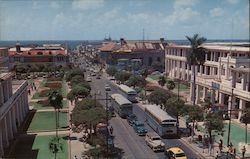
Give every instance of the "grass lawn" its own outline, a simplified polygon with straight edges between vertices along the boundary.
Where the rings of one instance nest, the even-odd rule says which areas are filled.
[[[154,75],[149,75],[149,79],[150,78],[154,80],[159,80],[159,77],[162,75],[156,75],[158,74]]]
[[[184,91],[189,90],[189,89],[188,85],[181,83],[180,82],[179,87],[180,91]],[[176,90],[178,87],[178,82],[176,80],[175,84],[176,88],[175,86]]]
[[[55,112],[53,111],[51,112],[36,112],[34,116],[30,125],[29,126],[28,131],[34,131],[51,130],[55,130]],[[59,129],[66,129],[68,126],[67,112],[60,112],[59,115]]]
[[[30,102],[29,105],[35,107],[33,108],[38,110],[43,109],[52,109],[53,107],[49,105],[39,104],[41,103],[35,102]],[[68,108],[68,102],[65,100],[62,101],[63,105],[63,108]]]
[[[54,158],[54,154],[50,152],[49,148],[48,146],[50,141],[53,136],[36,136],[35,140],[33,144],[32,149],[34,150],[38,149],[38,152],[37,159],[50,159]],[[62,140],[63,150],[58,152],[57,157],[57,159],[68,159],[68,145],[67,140],[63,139]],[[66,136],[61,136],[64,137]]]

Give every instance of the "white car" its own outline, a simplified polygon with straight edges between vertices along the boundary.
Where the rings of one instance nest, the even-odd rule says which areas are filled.
[[[162,141],[160,137],[157,133],[153,132],[148,132],[146,135],[145,140],[147,145],[154,151],[164,151],[165,149],[165,145]]]
[[[111,89],[109,85],[107,83],[105,86],[105,91],[111,91]]]

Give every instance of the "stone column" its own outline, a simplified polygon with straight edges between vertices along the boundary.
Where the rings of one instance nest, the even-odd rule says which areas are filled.
[[[238,120],[240,121],[241,116],[242,114],[242,110],[245,109],[246,101],[242,99],[240,99],[239,103],[239,107],[240,111],[239,109]]]
[[[3,142],[4,140],[3,145],[5,148],[9,146],[9,142],[8,129],[7,121],[6,116],[3,118],[3,123],[4,127],[3,132]]]
[[[9,135],[9,140],[12,140],[13,138],[13,128],[12,130],[13,126],[12,123],[13,125],[12,121],[11,112],[10,110],[7,115],[6,115],[8,127],[8,135],[9,133],[8,137]]]
[[[236,83],[236,72],[233,71],[232,74],[232,87],[234,87],[235,89]]]
[[[219,95],[219,102],[220,104],[224,104],[224,100],[225,96],[224,94],[220,92]]]
[[[201,86],[197,85],[196,86],[196,99],[195,103],[198,104],[200,103],[200,94]]]
[[[246,86],[247,78],[246,80],[247,77],[245,73],[243,74],[242,75],[241,83],[242,85],[242,89],[245,90],[246,90]]]
[[[215,90],[213,89],[211,89],[211,103],[214,104],[215,102]]]
[[[202,95],[203,100],[207,97],[208,89],[205,87],[203,87],[203,97]]]
[[[200,73],[201,77],[203,73],[203,67],[204,66],[200,65]]]
[[[1,158],[4,154],[3,145],[3,136],[2,138],[4,127],[3,129],[3,125],[0,120],[0,156]]]
[[[230,110],[234,109],[235,101],[235,97],[232,98],[231,94],[229,97],[228,104],[228,111],[229,109],[228,113],[230,113]],[[232,101],[233,102],[231,102],[231,101]],[[231,104],[232,103],[232,106]]]
[[[186,80],[185,77],[185,62],[182,62],[182,80]]]
[[[205,67],[204,72],[205,75],[207,75],[207,66],[203,66]]]

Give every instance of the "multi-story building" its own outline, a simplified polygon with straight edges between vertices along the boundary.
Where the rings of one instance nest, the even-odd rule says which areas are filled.
[[[21,47],[20,44],[17,44],[16,47],[12,48],[9,49],[9,56],[11,68],[12,68],[16,65],[21,63],[24,64],[35,65],[40,64],[44,65],[61,66],[67,66],[69,63],[69,58],[67,53],[67,49],[66,49],[59,44],[45,44],[41,47]]]
[[[234,46],[218,44],[206,44],[202,47],[207,48],[208,52],[206,55],[204,65],[196,66],[195,70],[197,75],[195,91],[190,91],[190,100],[195,98],[197,105],[206,98],[209,97],[213,105],[222,107],[226,110],[231,110],[234,118],[240,119],[241,115],[243,109],[250,107],[250,48],[241,46]],[[165,51],[165,70],[167,75],[171,78],[175,78],[180,79],[185,81],[189,81],[193,80],[192,75],[191,66],[187,62],[187,56],[190,50],[190,46],[184,45],[173,45],[166,46]]]
[[[0,70],[3,71],[8,71],[9,69],[9,61],[8,52],[8,48],[0,48]]]
[[[115,65],[120,64],[118,65],[124,64],[133,65],[133,62],[138,61],[144,66],[152,66],[154,62],[160,64],[164,65],[164,49],[167,44],[167,43],[162,37],[160,40],[156,40],[134,41],[126,41],[122,38],[121,37],[120,43],[111,42],[103,44],[105,45],[99,49],[99,58],[101,63],[106,66],[109,65]]]
[[[26,81],[12,81],[11,76],[13,75],[10,73],[0,73],[0,159],[4,154],[4,149],[9,147],[11,142],[12,142],[17,133],[18,128],[19,128],[24,121],[25,117],[27,114],[29,110],[28,101],[28,96],[27,87],[28,85]]]

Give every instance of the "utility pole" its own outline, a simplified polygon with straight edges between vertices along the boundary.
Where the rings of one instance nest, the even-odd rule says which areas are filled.
[[[230,138],[231,124],[231,117],[232,113],[233,99],[233,93],[234,89],[232,87],[231,98],[230,104],[231,106],[229,112],[229,121],[228,134],[227,142],[227,146],[229,146],[230,142]]]

